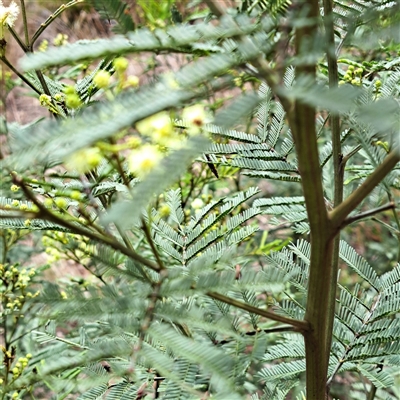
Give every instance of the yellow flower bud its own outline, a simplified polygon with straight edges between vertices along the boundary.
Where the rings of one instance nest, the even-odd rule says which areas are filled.
[[[50,106],[51,104],[51,98],[50,96],[45,94],[41,94],[39,97],[39,101],[41,106],[46,107]]]
[[[133,149],[137,148],[142,144],[142,140],[140,138],[136,137],[129,137],[126,142],[129,147],[129,148]]]
[[[132,152],[129,157],[129,169],[134,173],[140,177],[144,176],[156,167],[159,163],[162,157],[161,153],[152,145],[146,145],[141,148]]]
[[[65,97],[66,96],[62,93],[58,93],[54,95],[54,100],[58,101],[59,102],[63,101]]]
[[[159,212],[160,216],[163,217],[167,217],[169,216],[171,211],[169,206],[166,204],[164,204],[160,207]]]
[[[70,194],[70,198],[74,200],[80,200],[82,196],[80,192],[76,190],[72,190]]]
[[[90,148],[88,149],[83,149],[78,151],[70,156],[66,162],[68,168],[76,170],[80,173],[84,173],[89,171],[93,169],[99,165],[102,159],[102,158],[99,148]]]
[[[63,91],[66,95],[75,94],[76,94],[76,92],[74,86],[70,85],[68,85],[64,87]]]
[[[38,48],[38,51],[43,52],[45,52],[47,50],[48,46],[49,43],[47,39],[43,39],[45,40],[42,40]]]
[[[203,126],[208,120],[207,114],[203,105],[199,104],[185,108],[182,113],[182,118],[188,125],[188,134],[198,134]]]
[[[198,210],[202,208],[204,206],[204,202],[200,198],[196,198],[191,204],[191,206],[194,210]]]
[[[63,198],[56,198],[55,201],[56,206],[61,209],[65,209],[67,206],[67,201]]]
[[[56,46],[62,46],[68,43],[68,35],[60,33],[54,38],[53,43]]]
[[[129,62],[128,61],[125,57],[119,57],[113,60],[113,66],[117,73],[121,73],[125,72],[128,67]]]
[[[47,208],[51,208],[53,205],[53,199],[49,198],[47,198],[43,201],[43,205]]]
[[[75,109],[79,108],[82,104],[82,102],[78,94],[76,93],[70,93],[72,94],[67,94],[66,97],[65,103],[68,108]]]
[[[134,75],[129,75],[124,83],[123,87],[125,88],[129,87],[133,87],[134,88],[138,87],[140,82],[139,77],[138,77]]]
[[[109,72],[104,70],[99,70],[93,79],[93,83],[99,88],[105,88],[109,86],[111,76]]]

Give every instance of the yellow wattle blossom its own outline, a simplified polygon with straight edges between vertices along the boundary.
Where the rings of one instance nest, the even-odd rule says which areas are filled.
[[[19,12],[19,8],[17,4],[13,1],[12,1],[8,7],[4,6],[2,0],[0,0],[0,38],[1,40],[4,36],[4,26],[8,26],[12,27],[14,24],[18,16]]]
[[[79,108],[82,104],[82,102],[78,94],[76,93],[72,93],[74,94],[67,94],[65,99],[65,103],[68,108],[75,109]]]
[[[171,211],[170,207],[166,204],[163,204],[159,209],[159,213],[161,217],[168,217],[170,215]]]
[[[80,191],[76,190],[72,190],[70,194],[70,198],[74,200],[80,200],[82,199],[82,195]]]
[[[113,60],[113,66],[117,73],[123,73],[127,70],[129,63],[128,59],[127,59],[124,57],[119,57]]]
[[[202,199],[198,198],[196,198],[196,200],[195,198],[191,204],[191,207],[195,210],[200,210],[204,205],[204,203]]]
[[[138,87],[140,82],[139,77],[138,77],[134,75],[129,75],[123,85],[123,88],[127,88],[131,87],[134,88]]]
[[[110,84],[110,82],[111,76],[109,72],[105,70],[99,70],[96,74],[93,79],[93,83],[99,88],[107,88]]]
[[[54,38],[53,43],[56,46],[62,46],[68,43],[68,35],[60,33]]]
[[[49,43],[47,39],[43,39],[45,40],[42,40],[38,48],[38,51],[43,52],[44,52],[48,49],[48,45]]]
[[[181,144],[181,139],[176,132],[172,121],[168,113],[163,111],[141,121],[136,124],[136,130],[143,135],[148,136],[152,138],[154,142],[162,146],[169,147],[178,148]]]
[[[157,150],[157,148],[151,145],[145,145],[139,149],[132,151],[129,157],[129,169],[138,176],[142,177],[146,175],[158,165],[162,158],[162,154]]]
[[[194,135],[200,133],[202,127],[208,122],[209,118],[205,110],[204,106],[200,104],[198,104],[185,108],[182,113],[182,120],[188,124],[188,133]]]
[[[99,148],[93,147],[95,148],[82,149],[74,153],[70,156],[66,162],[67,168],[75,170],[80,173],[84,173],[89,171],[93,169],[98,166],[102,159],[102,157]]]

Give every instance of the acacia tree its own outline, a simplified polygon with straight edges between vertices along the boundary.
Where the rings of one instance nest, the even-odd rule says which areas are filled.
[[[4,50],[0,59],[40,95],[39,99],[54,117],[27,127],[12,124],[8,133],[10,148],[3,152],[3,168],[11,177],[15,191],[23,192],[23,199],[2,198],[2,229],[47,230],[46,245],[80,263],[98,279],[98,284],[68,287],[67,294],[58,285],[46,284],[37,300],[41,317],[53,321],[32,334],[41,342],[50,341],[51,345],[39,349],[32,359],[46,363],[10,377],[14,366],[11,354],[12,334],[6,335],[3,399],[12,392],[22,396],[32,383],[44,378],[50,387],[67,392],[73,380],[79,387],[92,386],[81,398],[202,398],[207,395],[222,399],[251,398],[282,399],[301,381],[303,371],[308,400],[320,400],[329,396],[330,386],[341,371],[354,371],[369,380],[365,388],[370,399],[377,395],[395,396],[390,388],[400,362],[397,323],[400,265],[380,276],[349,244],[340,241],[340,231],[352,224],[390,209],[392,218],[386,225],[400,238],[400,230],[394,194],[399,187],[398,102],[400,74],[396,67],[399,58],[361,64],[337,56],[357,40],[357,30],[368,22],[384,35],[392,34],[398,11],[393,3],[379,2],[372,4],[324,1],[322,9],[316,0],[293,2],[243,2],[239,10],[229,10],[217,2],[206,1],[211,13],[206,22],[136,30],[123,2],[94,0],[93,5],[104,15],[117,21],[121,36],[89,42],[79,42],[32,55],[33,43],[63,8],[50,17],[31,38],[26,30],[25,44],[8,23],[8,29],[27,54],[18,68],[8,63]],[[270,247],[258,270],[254,264],[254,254],[243,245],[259,228],[255,218],[262,213],[285,219],[303,239],[280,250],[280,245]],[[186,54],[191,63],[175,73],[170,72],[137,89],[138,78],[127,76],[128,60],[120,56],[145,52]],[[298,183],[302,196],[268,198],[256,188],[241,190],[239,174],[252,178]],[[54,73],[50,68],[102,57],[96,68],[70,87],[61,82],[64,72]],[[198,101],[236,86],[242,87],[241,95],[213,115]],[[340,259],[353,269],[363,288],[351,291],[337,279]],[[81,321],[80,338],[72,331],[67,341],[57,335],[56,321]],[[222,198],[218,190],[200,200],[206,188],[234,178],[237,190]],[[7,316],[22,313],[20,306],[7,307],[11,295],[7,295],[2,320],[4,332],[12,320]],[[230,129],[247,116],[249,122],[247,133]],[[10,273],[3,281],[8,289],[16,273]],[[265,244],[253,238],[252,245],[262,252]],[[346,194],[345,175],[353,185]],[[82,382],[78,372],[94,378]]]

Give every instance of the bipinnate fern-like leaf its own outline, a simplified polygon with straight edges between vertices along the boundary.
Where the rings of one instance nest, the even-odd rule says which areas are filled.
[[[249,34],[261,29],[267,31],[271,28],[271,22],[269,18],[264,18],[261,24],[254,24],[246,15],[240,15],[237,19],[223,18],[218,26],[207,24],[188,25],[184,24],[170,27],[165,31],[157,29],[153,32],[148,29],[141,29],[123,36],[119,36],[109,39],[102,39],[91,41],[81,41],[58,48],[54,48],[42,53],[36,53],[22,60],[21,65],[24,70],[35,70],[57,65],[62,65],[88,59],[93,59],[146,51],[158,51],[176,49],[180,52],[186,48],[188,52],[196,52],[192,47],[194,43],[214,41],[224,38],[237,37],[243,34]],[[96,2],[105,0],[92,0]],[[253,52],[248,48],[249,53]]]
[[[135,25],[129,12],[129,9],[126,3],[120,0],[90,0],[90,2],[99,13],[102,18],[110,20],[115,20],[118,24],[112,29],[117,33],[121,33],[125,34],[135,29]]]
[[[18,230],[22,229],[37,230],[53,230],[65,232],[68,232],[69,230],[61,226],[48,221],[43,220],[39,218],[35,218],[37,214],[34,210],[32,202],[23,200],[17,201],[10,198],[0,197],[0,229],[9,229]]]
[[[215,125],[207,125],[205,130],[215,135],[235,141],[234,143],[222,144],[216,143],[212,145],[208,151],[208,156],[211,161],[216,164],[239,168],[244,175],[284,181],[301,182],[295,158],[289,162],[287,158],[294,150],[294,145],[290,131],[287,127],[285,111],[280,103],[272,99],[269,87],[264,82],[260,87],[258,93],[259,101],[257,113],[258,121],[257,134],[240,132]],[[294,68],[289,67],[286,71],[284,77],[285,87],[289,90],[294,80]]]
[[[170,77],[153,86],[144,88],[137,92],[129,92],[122,95],[111,102],[106,102],[86,110],[78,118],[66,120],[61,123],[53,122],[40,123],[32,129],[31,134],[20,138],[15,156],[9,161],[16,167],[23,168],[34,161],[44,163],[48,160],[63,160],[72,153],[97,141],[106,139],[122,129],[130,126],[137,121],[164,109],[174,107],[204,94],[201,89],[188,90],[199,85],[211,77],[223,74],[230,68],[258,56],[260,48],[271,46],[263,37],[253,37],[254,47],[248,48],[243,45],[238,48],[238,55],[229,53],[217,54],[198,61],[181,69],[175,76],[177,89],[171,90]],[[23,152],[23,158],[18,155]]]
[[[268,13],[274,16],[281,14],[285,14],[288,7],[292,4],[292,0],[275,0],[271,1],[265,0],[246,0],[242,2],[240,10],[243,12],[245,11],[249,13],[254,12],[254,10],[258,11],[260,14],[264,13]]]
[[[154,239],[157,245],[176,260],[186,265],[196,256],[219,243],[226,247],[238,244],[257,230],[256,226],[241,226],[261,212],[258,208],[252,207],[233,216],[229,216],[232,212],[259,192],[258,188],[250,188],[245,192],[239,192],[235,196],[222,198],[218,201],[212,202],[201,209],[192,217],[188,223],[184,223],[184,214],[181,206],[182,202],[180,190],[170,190],[167,195],[167,202],[171,210],[171,219],[175,224],[175,228],[162,219],[160,215],[154,210],[152,214],[152,227],[155,233]],[[221,227],[217,226],[224,218],[228,218],[226,224]]]
[[[337,300],[338,306],[334,324],[334,338],[329,367],[330,374],[336,374],[342,371],[356,371],[372,382],[377,388],[386,389],[393,385],[393,378],[392,369],[399,368],[400,334],[399,322],[396,316],[400,310],[400,302],[397,295],[400,288],[400,265],[379,277],[364,258],[357,254],[355,250],[345,242],[341,242],[340,249],[340,257],[359,276],[367,283],[368,287],[363,289],[357,284],[352,292],[340,285],[340,295]],[[277,253],[271,253],[267,258],[268,262],[286,273],[290,282],[296,290],[298,296],[290,295],[288,300],[283,301],[277,305],[284,314],[296,318],[302,318],[297,312],[303,309],[306,293],[310,246],[307,241],[299,241],[296,245],[292,244]],[[269,381],[280,381],[300,373],[304,370],[304,344],[287,335],[282,342],[270,347],[264,357],[265,360],[273,360],[282,359],[282,363],[276,366],[265,368],[260,373],[260,378]],[[385,369],[377,368],[377,364],[383,365]]]
[[[166,189],[178,179],[197,155],[206,149],[209,142],[207,138],[199,136],[189,139],[183,148],[174,151],[164,158],[159,166],[154,170],[150,172],[142,182],[135,186],[133,193],[133,200],[128,201],[116,202],[110,209],[108,215],[104,219],[104,223],[108,223],[112,222],[124,228],[132,227],[141,216],[144,209],[150,202],[154,195],[159,194]]]
[[[340,256],[342,260],[346,262],[348,266],[354,270],[367,282],[376,290],[379,290],[379,279],[377,274],[367,262],[365,259],[358,255],[354,249],[344,241],[340,241]]]
[[[259,102],[259,98],[256,92],[246,92],[237,98],[227,107],[221,111],[217,113],[214,120],[214,124],[223,128],[229,128],[239,121],[252,114],[253,110],[257,106]]]

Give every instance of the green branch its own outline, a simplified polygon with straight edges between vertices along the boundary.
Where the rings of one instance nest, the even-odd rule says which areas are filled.
[[[297,320],[279,315],[247,304],[245,303],[221,294],[214,292],[207,292],[206,295],[214,299],[233,306],[251,313],[262,316],[269,319],[287,324],[296,328],[296,330],[302,333],[309,330],[309,324],[305,321]]]
[[[331,233],[336,234],[347,217],[372,191],[392,170],[400,160],[400,153],[397,149],[393,149],[389,154],[370,176],[345,200],[328,214],[334,231]]]
[[[6,57],[0,56],[0,60],[24,82],[30,87],[37,93],[38,93],[39,95],[43,93],[37,88],[23,75],[8,61]]]
[[[66,4],[63,4],[52,14],[47,18],[45,22],[43,22],[33,36],[29,46],[30,46],[31,50],[33,49],[33,46],[35,42],[38,38],[49,25],[63,12],[67,9],[75,5],[84,1],[85,0],[73,0]]]
[[[360,213],[351,217],[346,218],[342,225],[341,225],[340,229],[342,229],[346,226],[357,221],[361,220],[381,212],[384,211],[391,209],[395,209],[395,205],[394,202],[391,202],[387,204],[365,212]]]
[[[342,153],[340,123],[340,118],[339,114],[332,112],[330,115],[330,121],[332,141],[332,158],[334,173],[334,193],[333,206],[336,207],[343,202],[343,197],[345,161]],[[335,46],[334,19],[333,12],[333,0],[323,0],[325,37],[327,46],[326,50],[328,67],[329,87],[335,90],[338,86],[338,71],[337,58]],[[340,231],[334,239],[332,253],[332,260],[330,274],[328,305],[326,310],[327,328],[326,343],[325,347],[329,353],[332,342],[332,336],[335,312],[337,281],[336,277],[338,273],[339,263]]]
[[[14,175],[13,176],[13,182],[22,188],[23,191],[27,198],[33,202],[39,209],[37,216],[42,219],[55,223],[68,229],[73,233],[88,237],[88,238],[98,242],[106,244],[130,258],[157,272],[160,272],[160,267],[156,264],[139,255],[133,250],[126,247],[121,243],[117,241],[114,237],[99,234],[99,233],[91,231],[78,225],[68,221],[52,213],[47,209],[41,203],[24,183],[23,180]]]

